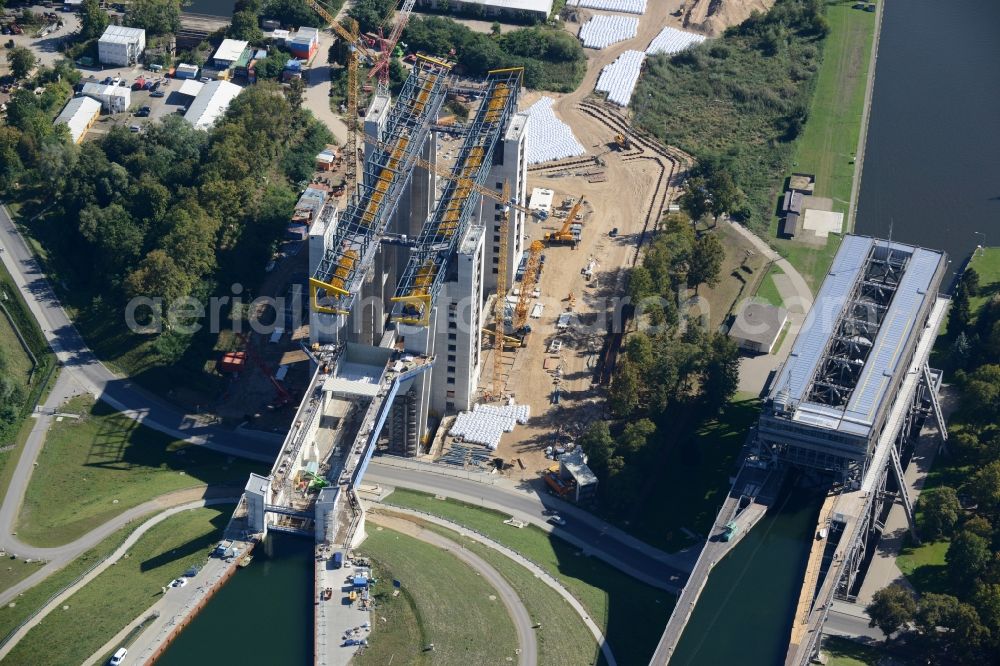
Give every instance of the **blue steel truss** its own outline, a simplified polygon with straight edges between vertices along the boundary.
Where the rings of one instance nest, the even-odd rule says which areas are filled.
[[[431,125],[437,117],[445,97],[447,76],[451,67],[446,63],[422,56],[417,60],[396,101],[391,108],[382,140],[365,161],[363,175],[342,216],[329,248],[325,253],[310,281],[312,308],[319,312],[341,314],[347,313],[379,246],[378,239],[384,232],[406,187]]]
[[[392,299],[397,303],[392,316],[394,320],[412,325],[427,325],[432,305],[442,286],[448,261],[474,213],[481,196],[473,185],[484,186],[492,165],[494,149],[510,117],[516,110],[523,72],[522,67],[490,71],[485,96],[473,120],[467,125],[464,141],[438,204],[424,225]]]

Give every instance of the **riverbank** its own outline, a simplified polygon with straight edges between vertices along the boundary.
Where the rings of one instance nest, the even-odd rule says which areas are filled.
[[[826,14],[830,27],[806,124],[796,143],[793,161],[786,177],[794,172],[815,174],[815,196],[831,199],[831,210],[844,214],[844,232],[852,230],[854,206],[860,181],[875,68],[875,60],[882,13],[882,2],[875,14],[854,8],[851,1],[828,5]],[[841,236],[832,234],[825,239],[780,238],[778,234],[779,219],[775,216],[771,221],[769,241],[804,277],[814,291],[819,287],[840,244]]]

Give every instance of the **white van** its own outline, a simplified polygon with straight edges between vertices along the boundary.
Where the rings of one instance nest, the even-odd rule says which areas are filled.
[[[127,648],[119,648],[112,657],[109,662],[110,666],[119,666],[124,663],[124,659],[127,654]]]

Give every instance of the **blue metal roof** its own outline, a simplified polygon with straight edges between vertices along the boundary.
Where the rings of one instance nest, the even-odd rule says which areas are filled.
[[[937,293],[929,293],[940,265],[944,260],[944,253],[866,237],[847,235],[844,239],[789,356],[771,391],[771,399],[782,393],[782,399],[795,409],[795,421],[863,437],[867,435],[888,392],[893,376],[897,373],[907,341],[915,334],[918,313],[928,296],[935,297]],[[873,245],[910,255],[907,265],[849,401],[843,409],[806,401],[807,392],[831,335]]]
[[[772,397],[779,391],[786,391],[791,404],[796,404],[803,400],[818,363],[826,346],[831,332],[843,308],[874,241],[872,238],[848,235],[844,238],[840,248],[805,320],[788,358],[772,390]]]
[[[918,314],[943,257],[942,253],[924,249],[901,246],[902,251],[912,251],[910,259],[859,379],[845,411],[845,417],[858,420],[870,425],[874,420],[877,411],[886,394],[892,377],[897,371],[906,342],[911,338]]]

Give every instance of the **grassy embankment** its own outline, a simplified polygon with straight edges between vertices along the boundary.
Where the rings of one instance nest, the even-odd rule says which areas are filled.
[[[128,509],[168,492],[213,484],[242,485],[251,471],[261,471],[258,464],[236,459],[172,439],[116,412],[104,403],[95,403],[88,397],[73,399],[64,409],[82,415],[79,419],[67,418],[53,425],[40,454],[27,491],[18,524],[19,538],[36,546],[54,546],[69,542]]]
[[[643,584],[596,559],[582,556],[576,548],[534,526],[518,529],[503,524],[506,514],[452,500],[438,500],[427,494],[397,488],[385,503],[421,510],[475,530],[531,559],[562,583],[581,603],[605,633],[620,663],[640,663],[651,654],[673,607],[674,599],[670,594]]]
[[[604,663],[591,633],[573,608],[553,589],[539,582],[531,572],[502,553],[475,540],[433,523],[407,516],[407,520],[411,520],[425,528],[455,541],[485,560],[499,572],[516,591],[533,620],[542,625],[535,630],[539,650],[538,655],[540,664],[559,666],[576,666],[581,664]]]
[[[124,558],[78,591],[65,602],[66,609],[58,609],[49,614],[18,643],[8,656],[9,662],[42,666],[81,663],[130,622],[156,602],[161,594],[161,588],[193,565],[202,563],[227,523],[233,507],[223,505],[192,510],[168,518],[145,533]]]
[[[14,383],[19,395],[18,404],[2,404],[0,408],[13,407],[10,419],[0,419],[0,494],[5,490],[33,421],[27,417],[36,404],[44,395],[54,376],[53,367],[56,361],[42,333],[5,266],[0,262],[0,299],[10,317],[0,312],[0,374]],[[15,333],[14,325],[20,332],[37,362],[37,367]]]
[[[845,213],[844,222],[846,226],[855,167],[854,160],[860,134],[865,94],[875,27],[875,14],[851,8],[854,2],[841,1],[827,5],[826,15],[831,29],[824,46],[823,57],[816,80],[816,88],[803,132],[796,141],[792,171],[816,174],[815,196],[833,199],[832,210]],[[770,240],[776,249],[798,269],[814,291],[819,287],[840,244],[841,236],[831,235],[822,247],[777,237],[778,220],[774,218],[771,224]]]
[[[513,623],[496,590],[475,571],[442,549],[389,529],[373,526],[360,550],[379,564],[375,576],[379,581],[380,609],[376,616],[382,615],[383,606],[391,615],[392,623],[375,622],[369,648],[356,661],[360,664],[416,664],[425,663],[467,665],[503,663],[508,657],[516,661],[517,637]],[[392,597],[392,579],[402,581],[399,597]],[[422,650],[428,643],[435,643],[433,658]]]
[[[951,593],[951,586],[946,578],[945,555],[950,544],[950,539],[944,538],[935,541],[925,541],[918,546],[905,545],[897,558],[897,565],[918,592]],[[1000,294],[1000,248],[986,248],[973,257],[970,264],[979,275],[981,288],[979,295],[969,299],[973,320],[988,299]],[[938,456],[928,475],[924,487],[925,491],[941,486],[959,488],[975,470],[958,462],[951,456]],[[960,414],[949,425],[949,434],[954,435],[961,429]],[[917,523],[921,524],[921,514],[918,503],[917,512]],[[940,343],[945,338],[939,338]]]

